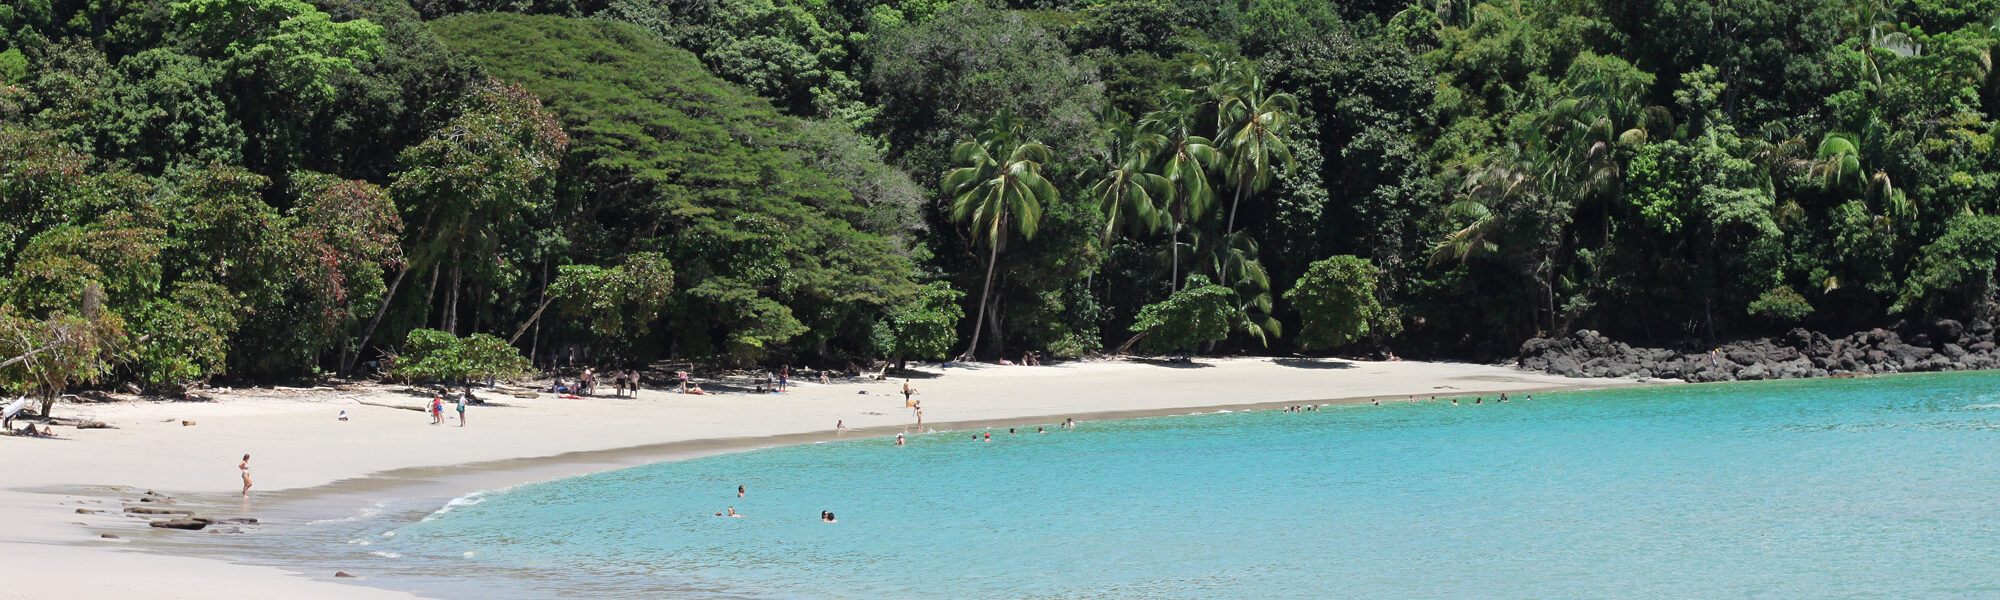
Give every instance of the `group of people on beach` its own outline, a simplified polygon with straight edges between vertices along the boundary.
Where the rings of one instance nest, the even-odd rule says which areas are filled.
[[[549,392],[560,394],[593,395],[597,392],[600,375],[594,368],[586,367],[579,375],[575,382],[570,382],[559,376],[555,378],[550,387]],[[626,369],[610,371],[616,396],[623,397],[629,392],[632,397],[636,397],[643,379],[636,370]],[[683,373],[683,385],[685,385],[685,377]]]
[[[425,411],[433,418],[431,425],[441,425],[444,421],[445,402],[443,392],[438,392],[433,395]],[[458,427],[464,427],[466,423],[467,397],[461,393],[453,393],[455,409],[458,415]]]

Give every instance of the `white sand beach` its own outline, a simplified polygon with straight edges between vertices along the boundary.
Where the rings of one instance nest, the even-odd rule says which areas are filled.
[[[564,400],[546,392],[531,400],[486,393],[498,406],[472,406],[465,427],[431,425],[427,414],[361,402],[417,407],[427,399],[401,386],[362,385],[312,390],[256,388],[220,392],[215,402],[140,401],[57,405],[56,415],[101,420],[115,429],[80,430],[58,426],[56,439],[1,437],[0,571],[11,574],[0,587],[0,598],[412,598],[409,594],[331,582],[332,571],[304,573],[133,549],[124,540],[102,539],[104,533],[150,534],[145,520],[118,514],[123,500],[152,489],[170,495],[221,497],[238,493],[237,462],[247,452],[255,481],[245,515],[274,492],[358,485],[374,474],[418,467],[439,467],[692,441],[741,439],[744,445],[759,445],[758,438],[817,433],[832,435],[837,421],[861,435],[880,435],[915,423],[899,392],[903,377],[884,381],[794,382],[789,394],[726,393],[696,396],[671,393],[659,382],[635,398],[614,398],[607,383],[597,397]],[[925,424],[1051,425],[1070,415],[1132,415],[1219,407],[1477,394],[1642,385],[1634,380],[1572,379],[1496,366],[1447,363],[1245,359],[1200,359],[1194,366],[1101,360],[1034,367],[981,365],[929,368],[910,380],[922,402]],[[530,480],[619,466],[591,461],[552,475],[548,469],[517,475]],[[106,510],[82,515],[78,508]]]

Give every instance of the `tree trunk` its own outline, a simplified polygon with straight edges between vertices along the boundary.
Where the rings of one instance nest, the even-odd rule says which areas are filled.
[[[512,336],[508,339],[508,343],[511,345],[533,325],[537,324],[539,318],[553,299],[546,295],[546,290],[544,290],[543,299],[537,309],[531,316],[528,321],[522,324]]]
[[[992,300],[990,309],[985,313],[993,332],[992,336],[988,336],[989,346],[993,356],[1001,359],[1005,359],[1003,322],[1002,317],[1002,301],[996,293]]]
[[[966,350],[959,358],[963,360],[969,360],[974,357],[982,332],[988,300],[991,294],[994,267],[997,262],[997,240],[989,240],[989,259],[985,277],[985,282],[980,299],[978,315],[975,319],[975,331]]]
[[[1247,190],[1247,180],[1239,179],[1238,189],[1232,202],[1231,208],[1224,231],[1225,235],[1234,233],[1233,223],[1241,200],[1246,194]]]
[[[362,336],[358,345],[354,346],[354,352],[341,366],[339,373],[344,374],[351,371],[361,352],[365,351],[367,343],[371,340],[373,334],[392,302],[404,278],[410,270],[410,263],[405,261],[392,281],[383,298],[381,305],[371,319]]]
[[[435,298],[439,280],[443,270],[440,265],[433,265],[431,268],[431,277],[428,285],[425,299],[423,305],[426,311],[430,311],[433,307],[432,302]],[[423,323],[430,324],[430,316],[426,313]],[[439,325],[443,324],[441,315]]]
[[[531,319],[531,322],[534,326],[534,334],[531,338],[531,342],[529,352],[531,363],[536,359],[539,348],[539,337],[540,325],[537,319]],[[547,302],[547,295],[548,287],[552,282],[549,275],[549,262],[545,257],[542,275],[544,286],[541,293],[543,298],[542,303],[545,306]],[[518,338],[518,332],[515,337]]]
[[[1170,282],[1170,294],[1174,292],[1178,291],[1178,276],[1179,272],[1178,249],[1178,236],[1180,229],[1180,225],[1176,222],[1171,233],[1170,248],[1171,259]]]
[[[457,260],[453,261],[451,285],[446,302],[445,325],[445,331],[454,336],[458,336],[458,312],[459,296],[462,280],[462,268],[456,264]]]

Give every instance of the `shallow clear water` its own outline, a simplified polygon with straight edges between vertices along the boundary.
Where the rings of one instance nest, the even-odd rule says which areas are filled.
[[[878,439],[795,446],[648,466],[477,495],[436,514],[348,521],[297,539],[357,538],[323,553],[369,554],[378,583],[461,597],[741,598],[1718,598],[1992,598],[2000,595],[2000,374],[1972,373],[1853,380],[1714,385],[1535,395],[1535,400],[1452,407],[1448,402],[1339,407],[1299,414],[1265,411],[1091,423],[1043,434],[994,431],[992,443],[970,441],[971,431],[914,436],[906,448]],[[820,510],[835,511],[839,523],[819,523]],[[713,517],[730,506],[745,518]]]

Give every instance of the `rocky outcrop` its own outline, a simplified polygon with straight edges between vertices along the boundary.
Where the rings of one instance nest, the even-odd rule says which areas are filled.
[[[1943,318],[1919,326],[1869,330],[1834,339],[1818,332],[1797,328],[1782,336],[1734,341],[1706,353],[1630,346],[1585,329],[1562,338],[1535,338],[1523,343],[1517,363],[1523,368],[1571,377],[1621,377],[1678,379],[1694,382],[1781,379],[1852,375],[1985,369],[2000,367],[2000,352],[1996,352],[1994,326],[1981,320],[1968,324]]]

